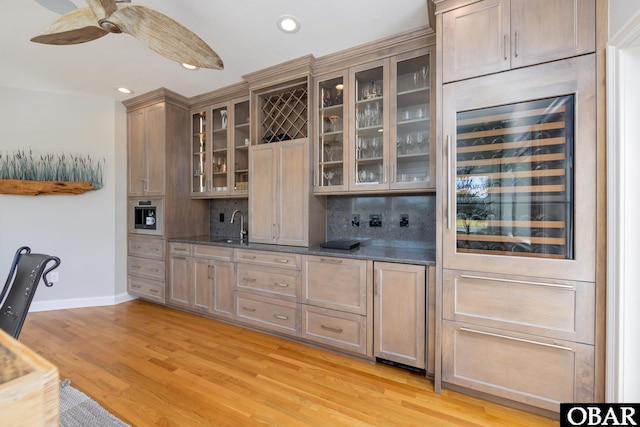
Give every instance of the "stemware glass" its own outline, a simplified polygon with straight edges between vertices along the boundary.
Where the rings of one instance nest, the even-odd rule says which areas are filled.
[[[328,117],[328,118],[331,124],[331,131],[335,132],[336,131],[337,131],[336,127],[336,123],[340,118],[340,116],[336,115],[332,115]]]
[[[429,72],[429,66],[425,65],[423,65],[420,69],[420,75],[423,81],[423,87],[427,87],[427,80]]]
[[[334,178],[335,174],[333,171],[327,171],[322,174],[327,181],[328,186],[331,186],[332,184],[332,179]]]

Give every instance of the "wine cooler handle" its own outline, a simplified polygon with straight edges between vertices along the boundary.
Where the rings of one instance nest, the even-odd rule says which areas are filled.
[[[447,173],[447,228],[450,229],[452,228],[452,183],[453,185],[452,175],[454,172],[454,168],[455,164],[453,160],[453,156],[452,141],[450,133],[447,137],[447,153],[449,164],[449,169]]]

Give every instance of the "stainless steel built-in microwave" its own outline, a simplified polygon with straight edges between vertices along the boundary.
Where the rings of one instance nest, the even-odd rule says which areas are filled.
[[[133,199],[128,202],[129,229],[129,233],[140,234],[159,235],[163,235],[163,222],[164,218],[163,211],[163,200],[153,199]]]

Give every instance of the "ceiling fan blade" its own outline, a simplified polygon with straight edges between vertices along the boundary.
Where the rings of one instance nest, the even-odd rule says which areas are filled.
[[[108,17],[117,10],[116,0],[85,0],[93,12],[98,20],[104,19]]]
[[[49,10],[58,14],[62,15],[76,9],[76,5],[69,0],[36,0],[39,4]]]
[[[224,65],[219,55],[199,37],[181,24],[161,13],[146,7],[137,5],[121,7],[109,17],[108,21],[117,25],[122,31],[135,37],[148,47],[164,57],[180,63],[185,63],[203,68],[223,69]]]
[[[99,26],[91,9],[87,8],[82,8],[69,12],[58,19],[41,33],[30,40],[33,42],[56,45],[66,45],[84,43],[101,37],[109,33]]]

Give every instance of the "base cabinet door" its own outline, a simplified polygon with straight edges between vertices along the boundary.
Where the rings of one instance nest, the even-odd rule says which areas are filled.
[[[190,257],[186,256],[178,256],[172,255],[170,258],[170,282],[168,302],[170,304],[186,308],[191,308],[190,275],[189,271]]]
[[[559,404],[565,402],[592,402],[594,386],[594,346],[552,339],[445,320],[443,324],[442,352],[443,374],[442,381],[556,412],[560,410]]]
[[[426,266],[409,265],[381,262],[374,262],[374,351],[375,357],[422,369],[426,367],[426,358],[425,354],[426,344]]]

